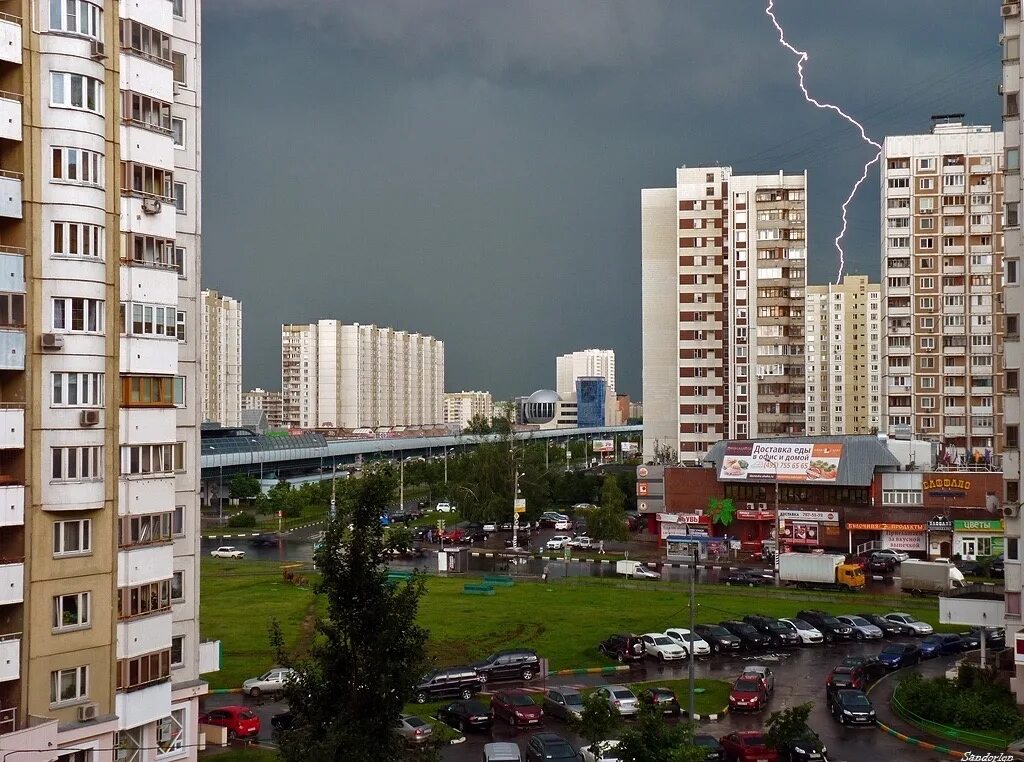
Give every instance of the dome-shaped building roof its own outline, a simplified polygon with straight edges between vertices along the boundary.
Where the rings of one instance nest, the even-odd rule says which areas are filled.
[[[527,424],[541,424],[548,423],[556,417],[558,405],[561,401],[560,396],[554,390],[537,390],[526,401],[524,412]]]

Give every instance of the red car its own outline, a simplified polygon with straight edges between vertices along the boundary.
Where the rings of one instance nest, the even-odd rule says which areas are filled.
[[[759,676],[752,674],[744,674],[735,682],[729,696],[729,706],[731,711],[759,711],[765,708],[768,698],[768,694],[764,683]]]
[[[721,737],[719,742],[723,749],[726,762],[778,762],[779,756],[777,750],[772,747],[768,746],[764,734],[759,731],[737,731]]]
[[[867,682],[864,672],[858,667],[846,666],[841,665],[834,668],[826,680],[826,687],[847,688],[853,688],[859,690],[864,690]]]
[[[495,718],[502,717],[508,721],[512,727],[521,726],[540,725],[543,721],[542,709],[540,705],[534,702],[530,695],[520,689],[498,691],[491,698],[491,711]]]
[[[253,737],[258,736],[261,728],[260,720],[258,716],[245,706],[224,706],[201,715],[198,720],[200,724],[212,725],[227,728],[229,741],[238,738]]]

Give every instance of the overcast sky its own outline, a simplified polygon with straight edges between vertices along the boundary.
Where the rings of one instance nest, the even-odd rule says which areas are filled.
[[[794,57],[782,49],[760,1],[726,0],[207,0],[204,13],[204,219],[203,282],[244,302],[244,385],[280,388],[280,323],[333,318],[432,334],[446,341],[447,390],[485,389],[502,398],[555,385],[555,355],[596,345],[617,351],[619,388],[638,398],[641,390],[640,283],[640,189],[673,185],[677,165],[729,164],[738,172],[809,170],[809,280],[824,283],[837,275],[831,240],[839,228],[839,205],[871,152],[850,127],[805,103],[796,85]],[[808,83],[817,98],[838,103],[863,120],[871,137],[927,131],[932,113],[964,112],[974,123],[999,123],[999,5],[975,0],[776,0],[776,12],[794,46],[809,51]],[[855,204],[848,243],[850,270],[879,277],[877,171]]]

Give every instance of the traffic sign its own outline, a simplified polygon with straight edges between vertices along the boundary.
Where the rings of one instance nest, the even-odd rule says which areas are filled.
[[[526,512],[526,502],[525,498],[516,498],[514,501],[514,513],[518,514],[522,514]]]
[[[564,549],[563,553],[563,557],[566,562],[571,561],[572,548],[567,545]]]

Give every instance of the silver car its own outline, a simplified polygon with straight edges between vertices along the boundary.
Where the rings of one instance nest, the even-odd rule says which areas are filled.
[[[895,625],[901,630],[901,634],[912,635],[932,635],[934,631],[932,626],[915,618],[914,616],[904,612],[895,612],[884,615],[884,618]]]
[[[770,667],[759,665],[744,665],[742,675],[754,675],[761,679],[768,693],[773,693],[775,686],[775,677],[773,672]]]
[[[878,627],[862,617],[855,615],[842,615],[835,617],[840,621],[852,627],[854,632],[854,638],[857,640],[880,640],[883,636],[882,630]]]
[[[555,717],[565,721],[581,717],[583,709],[583,696],[578,690],[568,687],[549,688],[545,693],[542,702],[542,710],[545,716]]]
[[[408,745],[418,745],[428,742],[432,736],[433,728],[431,724],[419,716],[409,715],[402,714],[397,722],[395,728],[398,733],[405,741]]]
[[[242,692],[253,697],[258,697],[262,694],[280,692],[285,686],[286,681],[295,673],[291,668],[278,667],[270,670],[259,677],[245,680],[242,687]]]
[[[639,701],[635,694],[628,688],[622,685],[606,685],[596,689],[595,693],[602,698],[623,717],[637,715],[639,708]]]

